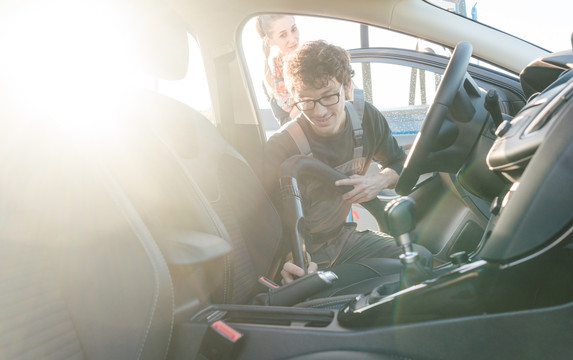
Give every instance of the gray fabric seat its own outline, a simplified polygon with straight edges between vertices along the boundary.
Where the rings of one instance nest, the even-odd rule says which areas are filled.
[[[214,126],[199,114],[183,104],[151,92],[138,91],[125,95],[112,132],[100,134],[87,142],[75,138],[49,119],[27,111],[34,106],[7,110],[0,101],[0,280],[0,359],[20,358],[161,359],[167,356],[174,322],[185,320],[210,303],[246,304],[258,292],[256,276],[273,272],[273,255],[279,253],[282,234],[280,219],[258,180],[244,159],[223,140]],[[170,19],[143,24],[142,43],[149,45],[150,67],[163,78],[178,78],[187,67],[187,39],[184,27],[172,29]],[[170,16],[163,11],[151,11],[151,15]],[[173,41],[162,41],[164,35]]]
[[[289,251],[283,240],[282,225],[279,214],[258,178],[245,159],[225,141],[214,125],[202,115],[192,109],[173,104],[172,109],[177,109],[178,113],[173,113],[168,116],[152,116],[146,117],[153,131],[168,149],[187,177],[208,201],[215,213],[217,219],[225,228],[225,235],[233,249],[224,261],[229,273],[224,279],[223,290],[227,297],[216,299],[225,303],[242,304],[248,303],[256,293],[265,290],[256,282],[258,275],[274,276],[278,273],[281,258]],[[340,286],[332,291],[321,292],[318,296],[322,298],[338,296],[337,302],[330,299],[314,299],[308,306],[338,308],[357,294],[371,291],[374,287],[396,280],[396,274],[400,273],[401,265],[398,259],[370,259],[356,264],[348,264],[332,269],[336,274],[344,276],[339,280]],[[307,306],[303,303],[297,306]]]
[[[106,142],[105,138],[87,140],[78,136],[58,118],[48,112],[44,102],[36,103],[33,97],[13,100],[9,97],[15,93],[7,81],[0,82],[0,218],[0,359],[164,359],[168,354],[175,314],[174,289],[170,272],[162,252],[141,217],[111,174],[99,160],[97,141]],[[183,24],[177,23],[167,9],[154,8],[163,4],[152,1],[126,12],[130,21],[137,18],[138,24],[130,23],[130,29],[139,37],[130,43],[139,48],[149,70],[161,78],[178,78],[187,71],[187,35]],[[88,92],[75,91],[93,106],[78,112],[76,121],[81,121],[104,103],[87,83]],[[41,55],[34,59],[21,58],[19,52],[5,52],[4,56],[10,56],[40,69],[46,68]],[[67,16],[79,18],[90,12],[78,14],[71,9]],[[68,103],[62,98],[62,102],[49,105],[67,107]],[[50,47],[50,39],[46,38],[42,46]],[[76,49],[73,40],[68,47]],[[199,291],[200,287],[187,287]],[[31,5],[24,1],[22,7]],[[34,44],[24,44],[27,49]]]
[[[156,134],[170,150],[184,171],[208,202],[225,228],[227,237],[234,250],[227,258],[231,279],[226,285],[228,297],[223,302],[232,303],[247,303],[259,291],[264,290],[256,284],[259,275],[271,276],[276,273],[278,262],[273,262],[275,255],[281,255],[282,225],[279,215],[259,180],[244,158],[225,141],[211,122],[193,109],[180,107],[183,114],[166,118],[155,117],[149,122]]]
[[[156,359],[166,358],[173,324],[173,288],[166,262],[146,227],[127,201],[123,201],[121,192],[74,140],[39,122],[26,122],[26,117],[18,116],[4,121],[17,119],[19,124],[9,128],[3,126],[1,146],[4,155],[0,162],[0,206],[1,210],[0,248],[0,359],[64,359],[125,359],[129,358]],[[9,141],[12,136],[17,136],[17,141]]]

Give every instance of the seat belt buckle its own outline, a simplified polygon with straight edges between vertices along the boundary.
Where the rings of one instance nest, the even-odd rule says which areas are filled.
[[[240,345],[243,338],[243,334],[234,329],[223,321],[222,320],[218,320],[209,325],[203,338],[198,354],[197,359],[204,360],[228,360],[235,359]]]
[[[261,275],[258,279],[258,283],[264,286],[267,290],[276,289],[280,287],[280,286],[271,280],[266,277]]]

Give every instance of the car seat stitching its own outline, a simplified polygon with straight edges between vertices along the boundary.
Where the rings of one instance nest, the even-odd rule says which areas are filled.
[[[355,264],[359,265],[368,269],[375,273],[378,276],[372,276],[368,278],[341,288],[337,289],[329,295],[331,296],[335,295],[339,293],[344,290],[360,284],[363,283],[367,282],[374,278],[379,277],[395,275],[393,274],[383,274],[378,271],[372,267],[361,262],[356,262]]]
[[[365,264],[360,261],[359,261],[355,263],[366,268],[372,271],[379,276],[383,276],[386,275],[382,273],[376,270],[376,269],[369,265]]]
[[[376,277],[374,276],[368,278],[348,285],[339,289],[337,289],[331,293],[330,292],[330,296],[333,296],[345,290],[354,286],[361,285],[359,284],[365,283]]]
[[[219,218],[211,207],[211,203],[205,197],[185,165],[181,159],[181,157],[169,142],[165,140],[160,131],[150,122],[149,125],[151,129],[156,135],[158,139],[166,148],[168,152],[172,155],[187,179],[189,180],[189,183],[198,199],[202,204],[205,211],[212,221],[214,226],[218,233],[217,235],[221,237],[230,243],[230,237],[223,225],[218,221],[215,220]],[[220,198],[220,191],[218,191],[219,195]]]
[[[223,299],[224,303],[229,303],[229,294],[231,291],[230,287],[231,285],[231,281],[230,276],[231,278],[230,269],[231,265],[230,264],[230,257],[228,254],[224,259],[225,268],[224,275],[224,281],[225,283],[223,287]]]
[[[138,348],[137,358],[139,359],[147,342],[148,337],[159,300],[159,293],[160,285],[158,269],[163,264],[166,269],[166,264],[162,262],[158,263],[157,259],[151,250],[160,251],[151,234],[143,222],[136,210],[127,198],[108,170],[100,162],[100,169],[105,181],[104,183],[113,200],[118,206],[121,212],[127,220],[147,255],[153,268],[155,285],[153,301],[146,328],[143,338],[143,340]],[[173,328],[174,315],[172,310],[170,326],[171,329]],[[171,291],[172,304],[174,304],[173,291]],[[171,282],[171,290],[173,290],[173,286]],[[167,355],[168,346],[165,354]],[[168,274],[170,282],[171,278]],[[171,337],[171,331],[169,341]]]
[[[312,308],[321,308],[325,306],[337,305],[338,304],[342,303],[346,303],[351,299],[355,297],[357,295],[349,295],[348,298],[341,299],[337,299],[324,302],[319,302],[321,303],[311,305]]]
[[[230,244],[232,244],[230,236],[227,231],[221,223],[217,221],[218,217],[212,208],[211,203],[207,200],[184,164],[180,156],[170,143],[166,140],[161,131],[154,126],[153,122],[149,121],[148,124],[150,128],[157,137],[160,142],[164,145],[169,153],[173,156],[179,167],[187,179],[197,198],[202,204],[205,211],[208,216],[212,221],[212,224],[217,232],[217,235],[223,238]],[[231,285],[230,255],[228,255],[224,257],[224,272],[223,301],[227,303]],[[218,195],[220,199],[221,193],[219,188]]]

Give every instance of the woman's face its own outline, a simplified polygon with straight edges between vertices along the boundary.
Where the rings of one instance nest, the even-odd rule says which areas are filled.
[[[296,26],[294,17],[290,16],[285,16],[275,20],[271,26],[269,41],[269,45],[278,47],[280,54],[284,56],[289,54],[298,48],[299,42],[299,32],[297,26]]]

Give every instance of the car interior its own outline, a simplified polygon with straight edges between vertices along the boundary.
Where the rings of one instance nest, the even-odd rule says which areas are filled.
[[[90,133],[89,138],[38,108],[14,100],[10,88],[0,87],[0,194],[0,358],[190,359],[306,359],[563,358],[570,353],[570,319],[573,314],[573,242],[573,138],[573,49],[539,57],[520,72],[523,95],[488,77],[470,62],[472,43],[458,42],[450,59],[437,56],[432,68],[442,76],[434,102],[430,104],[392,198],[381,196],[363,204],[381,229],[398,239],[405,252],[402,260],[377,259],[343,266],[352,276],[336,280],[336,270],[309,274],[286,286],[278,286],[285,253],[305,251],[299,223],[303,220],[296,184],[314,176],[340,193],[332,183],[345,176],[304,155],[290,159],[285,176],[293,180],[284,186],[286,214],[277,209],[259,180],[260,140],[244,126],[219,126],[190,106],[154,91],[138,88],[124,89],[107,103],[101,102],[86,123],[106,123],[106,131]],[[142,6],[130,5],[126,21],[133,30],[131,41],[145,63],[145,71],[158,79],[182,78],[188,67],[188,25],[179,13],[160,1]],[[433,271],[422,270],[412,252],[411,242],[426,246],[436,257]],[[220,88],[229,74],[224,55],[215,65]],[[351,52],[354,63],[366,62],[371,53]]]

